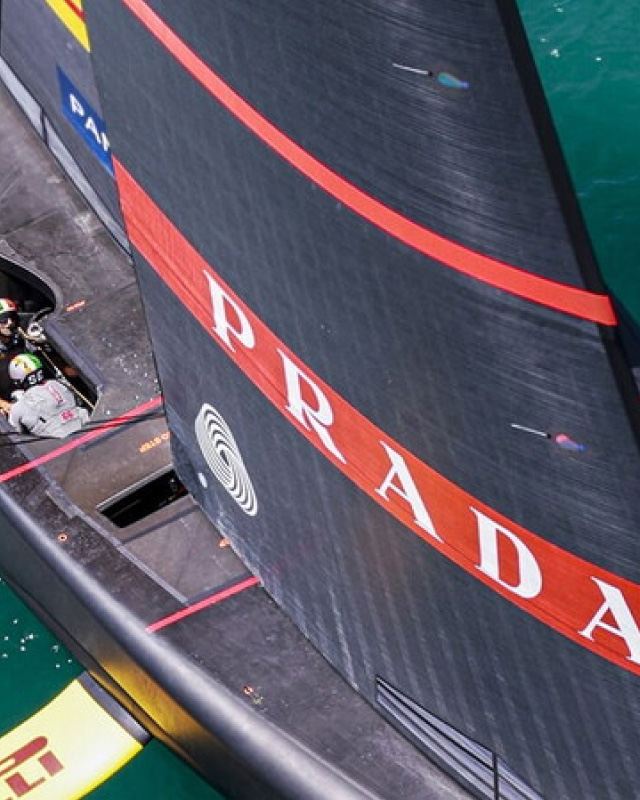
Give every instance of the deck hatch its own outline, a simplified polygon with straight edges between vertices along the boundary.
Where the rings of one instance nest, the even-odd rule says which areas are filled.
[[[164,508],[187,494],[186,489],[173,469],[169,469],[153,476],[126,489],[98,506],[97,510],[119,528],[124,528],[133,524]]]

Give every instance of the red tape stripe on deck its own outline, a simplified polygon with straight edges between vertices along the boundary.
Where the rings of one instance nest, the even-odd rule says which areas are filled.
[[[232,596],[261,583],[257,577],[252,576],[212,595],[198,602],[179,611],[165,617],[147,626],[145,631],[152,633],[164,628],[213,605],[221,602]]]
[[[79,437],[69,441],[63,445],[43,455],[5,472],[0,475],[1,484],[30,471],[105,434],[114,428],[118,427],[123,423],[157,407],[162,404],[162,397],[159,396],[119,416],[107,421],[99,427]]]
[[[476,252],[443,237],[405,217],[364,192],[330,169],[282,132],[251,106],[226,83],[142,0],[121,0],[133,14],[195,79],[233,115],[260,139],[300,172],[353,211],[400,241],[440,263],[497,288],[564,313],[602,324],[616,325],[616,317],[609,297],[541,277]]]

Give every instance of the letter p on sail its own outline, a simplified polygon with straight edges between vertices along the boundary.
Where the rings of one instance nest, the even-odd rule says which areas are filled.
[[[204,271],[209,287],[212,306],[213,330],[232,352],[236,352],[232,339],[234,339],[247,349],[253,349],[255,345],[255,336],[249,320],[241,307],[214,279],[208,272]]]

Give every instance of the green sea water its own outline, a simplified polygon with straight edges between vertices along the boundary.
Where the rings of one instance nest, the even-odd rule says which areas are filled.
[[[83,670],[80,666],[7,586],[5,582],[0,580],[0,687],[2,699],[0,703],[0,734],[9,730],[47,703]],[[139,754],[108,781],[86,796],[95,800],[222,800],[222,796],[215,791],[170,751],[156,740],[152,740]]]
[[[640,68],[640,7],[634,2],[617,3],[610,0],[518,0],[592,240],[606,281],[640,321],[640,282],[637,277],[640,260]],[[0,580],[0,734],[42,706],[80,672],[81,668]],[[128,797],[138,800],[214,800],[221,797],[161,744],[153,742],[116,776],[89,796],[95,800],[121,800]]]
[[[629,311],[640,321],[640,106],[640,5],[636,2],[620,2],[616,0],[519,0],[519,5],[553,116],[603,276],[612,293],[621,299]]]

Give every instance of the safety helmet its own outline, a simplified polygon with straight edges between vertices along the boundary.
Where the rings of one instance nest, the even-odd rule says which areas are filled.
[[[10,378],[18,384],[21,389],[27,389],[38,384],[44,380],[43,365],[38,357],[29,353],[24,353],[14,357],[10,362],[8,371]]]
[[[10,322],[12,329],[16,329],[19,324],[19,319],[17,307],[13,300],[6,298],[0,298],[0,324]]]

